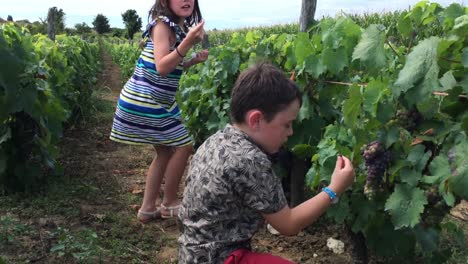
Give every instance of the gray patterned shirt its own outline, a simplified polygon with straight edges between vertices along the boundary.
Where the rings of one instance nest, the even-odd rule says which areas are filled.
[[[268,214],[277,212],[288,205],[278,177],[273,174],[271,162],[268,157],[246,134],[228,124],[224,129],[211,136],[201,145],[193,157],[188,171],[182,204],[179,214],[181,233],[179,240],[179,263],[222,263],[235,250],[241,248],[250,248],[250,241],[254,234],[263,223],[262,213]]]

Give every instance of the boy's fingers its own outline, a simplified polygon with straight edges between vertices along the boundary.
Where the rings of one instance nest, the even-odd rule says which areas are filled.
[[[340,154],[337,158],[335,169],[336,170],[340,170],[343,166],[343,160],[341,155]]]
[[[351,162],[347,157],[343,157],[344,163],[343,169],[345,167],[351,168],[352,169],[353,167]]]

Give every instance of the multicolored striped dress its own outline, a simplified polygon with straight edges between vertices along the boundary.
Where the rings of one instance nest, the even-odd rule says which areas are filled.
[[[187,36],[180,26],[172,22],[166,17],[159,17],[148,25],[143,37],[146,41],[142,52],[139,58],[132,76],[123,87],[118,102],[113,122],[110,139],[119,142],[130,144],[146,144],[172,146],[175,147],[191,144],[192,140],[186,128],[181,122],[180,112],[175,97],[181,75],[183,70],[181,62],[172,72],[165,77],[159,75],[155,66],[154,55],[154,46],[150,34],[152,29],[156,24],[162,22],[166,24],[175,32],[176,38],[176,42],[171,51]]]

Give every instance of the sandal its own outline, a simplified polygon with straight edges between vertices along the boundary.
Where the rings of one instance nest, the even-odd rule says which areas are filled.
[[[175,206],[166,206],[162,204],[161,205],[161,210],[168,211],[169,211],[169,214],[164,214],[161,212],[160,211],[161,218],[165,219],[172,218],[177,218],[178,216],[179,208],[182,206],[179,204]]]
[[[153,220],[162,218],[161,210],[157,209],[156,210],[152,212],[148,212],[139,210],[137,216],[138,220],[143,224],[147,224],[149,222]]]

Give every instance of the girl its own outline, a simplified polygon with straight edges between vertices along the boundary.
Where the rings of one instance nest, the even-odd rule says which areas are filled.
[[[191,48],[203,38],[204,33],[202,17],[197,0],[157,0],[148,14],[152,19],[143,35],[143,50],[138,60],[133,76],[128,80],[121,92],[114,118],[110,139],[119,142],[131,144],[152,144],[157,152],[149,168],[147,175],[143,201],[137,217],[143,224],[157,218],[177,217],[178,210],[180,206],[177,196],[178,186],[186,165],[187,160],[192,151],[192,141],[185,127],[181,122],[180,112],[175,99],[180,77],[183,69],[205,61],[208,56],[208,51],[204,50],[195,54],[191,59],[184,60],[185,56]],[[163,200],[159,209],[155,205],[164,175],[165,177],[165,187]]]

